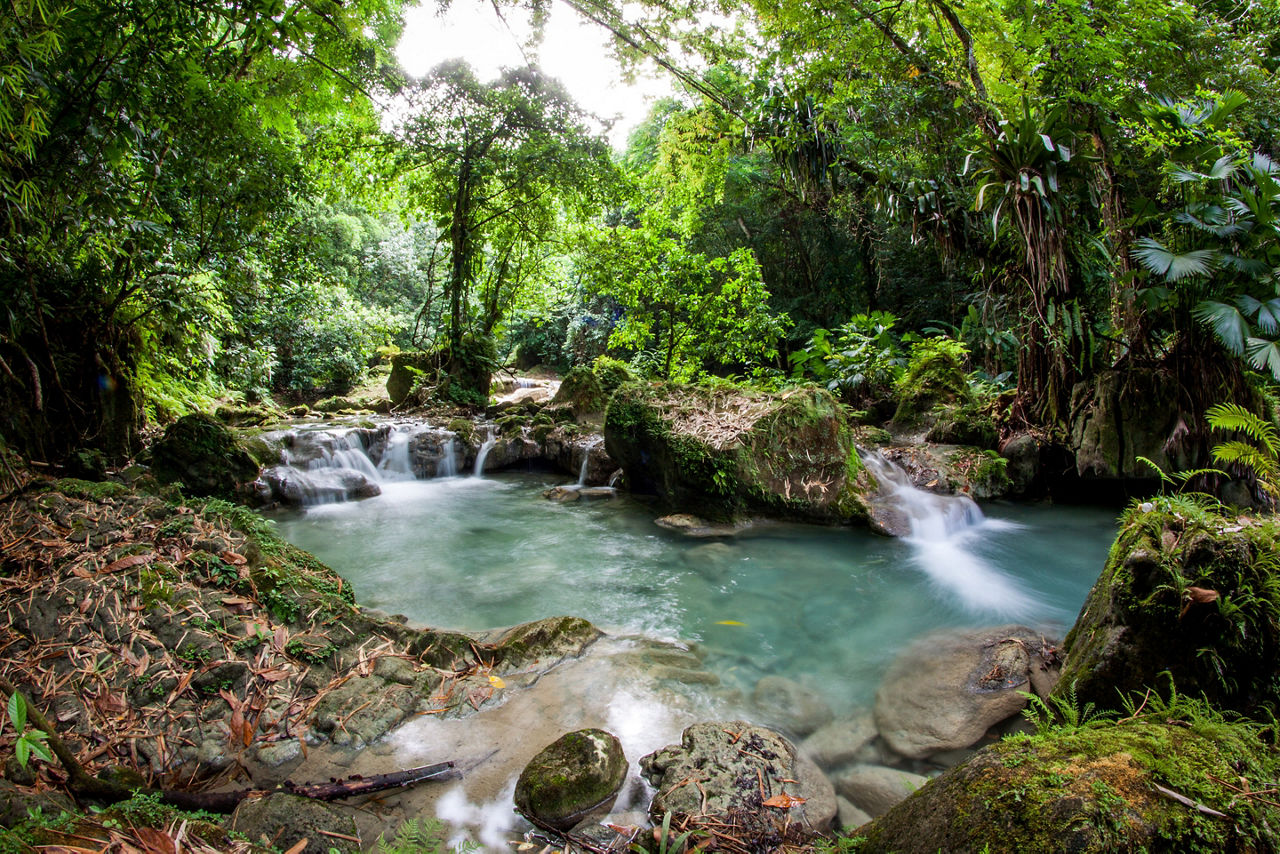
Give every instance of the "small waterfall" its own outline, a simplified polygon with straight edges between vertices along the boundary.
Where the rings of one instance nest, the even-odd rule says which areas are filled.
[[[402,481],[413,480],[416,476],[412,465],[411,444],[414,439],[423,432],[419,425],[396,425],[389,434],[377,467],[379,479],[385,481]]]
[[[587,477],[592,451],[599,446],[604,437],[596,437],[583,448],[583,458],[580,468],[579,477],[576,485],[584,488],[587,484]]]
[[[456,436],[450,432],[442,443],[442,455],[437,464],[436,477],[456,477],[458,473],[458,468],[456,446]]]
[[[486,429],[486,437],[483,441],[478,451],[475,463],[474,474],[477,477],[483,477],[484,467],[485,460],[497,441],[497,436],[496,431],[493,425],[488,425]]]
[[[381,478],[367,451],[361,431],[306,431],[293,434],[287,438],[292,447],[282,449],[283,464],[272,468],[265,475],[274,492],[287,501],[306,505],[328,503],[378,495],[381,491],[377,483]]]
[[[877,452],[860,452],[863,462],[880,484],[879,504],[886,514],[906,523],[907,534],[902,538],[912,547],[914,563],[930,577],[936,585],[953,595],[969,610],[1013,616],[1031,610],[1034,601],[1017,583],[985,560],[975,549],[985,538],[985,534],[1017,527],[1012,523],[987,519],[973,499],[966,495],[939,495],[915,487],[906,471]]]

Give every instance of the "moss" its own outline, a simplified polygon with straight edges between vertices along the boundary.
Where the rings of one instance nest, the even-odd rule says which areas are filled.
[[[1252,715],[1268,716],[1280,710],[1280,684],[1273,665],[1280,652],[1280,557],[1276,549],[1280,528],[1276,520],[1236,519],[1192,498],[1173,496],[1131,506],[1121,518],[1121,528],[1102,574],[1063,646],[1067,654],[1062,685],[1074,685],[1081,699],[1114,708],[1118,691],[1132,693],[1157,683],[1157,675],[1167,670],[1179,691],[1205,695],[1221,706]]]
[[[860,851],[978,851],[988,844],[992,852],[1053,851],[1276,851],[1280,809],[1260,799],[1242,798],[1234,788],[1243,778],[1254,791],[1280,773],[1280,754],[1259,739],[1259,729],[1227,720],[1204,704],[1180,701],[1173,707],[1148,707],[1147,714],[1120,722],[1051,730],[1035,736],[1017,735],[987,749],[931,783],[863,831],[866,841]],[[1156,785],[1229,815],[1229,819],[1215,818],[1160,793]]]
[[[446,429],[450,432],[454,433],[457,438],[463,442],[469,444],[473,441],[475,433],[475,425],[471,420],[464,418],[453,418],[447,422]]]
[[[536,426],[532,433],[534,440],[540,443],[545,442],[548,436],[556,430],[555,425],[543,423]]]
[[[514,798],[518,810],[536,823],[557,830],[568,830],[582,814],[614,797],[626,778],[627,762],[617,738],[597,728],[567,733],[535,756],[522,772],[517,782]]]
[[[572,368],[565,376],[552,402],[555,406],[568,406],[572,408],[574,415],[578,418],[603,412],[608,402],[608,397],[602,387],[600,380],[590,369],[583,367]]]
[[[933,338],[921,341],[913,346],[906,371],[896,384],[895,392],[900,400],[892,420],[901,425],[913,425],[923,423],[934,408],[942,404],[959,404],[974,403],[964,364],[966,352],[962,343],[947,338]]]
[[[235,498],[239,485],[257,478],[259,465],[241,446],[232,432],[212,417],[202,413],[182,417],[167,429],[162,439],[151,446],[152,472],[161,483],[181,483],[185,491],[192,495],[209,496],[230,500]]]
[[[500,435],[504,437],[511,437],[520,435],[525,427],[530,424],[530,420],[527,416],[515,415],[509,415],[498,419],[496,422]]]
[[[961,483],[952,483],[956,487],[968,486],[979,495],[994,495],[1002,493],[1010,487],[1011,481],[1007,473],[1008,460],[991,450],[979,450],[975,448],[963,448],[951,454],[946,461],[953,473],[962,479]]]
[[[605,396],[611,396],[616,389],[625,383],[634,381],[636,377],[625,362],[606,356],[600,356],[593,362],[592,371],[596,377]]]
[[[57,481],[52,485],[55,490],[70,497],[95,501],[118,498],[131,494],[130,490],[122,484],[107,481],[95,482],[70,478],[65,478]]]
[[[435,369],[436,359],[432,354],[418,351],[394,353],[391,357],[391,368],[387,379],[386,388],[391,404],[398,406],[406,400],[417,383]]]

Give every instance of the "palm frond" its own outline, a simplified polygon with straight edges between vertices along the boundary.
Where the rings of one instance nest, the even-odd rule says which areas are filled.
[[[1146,268],[1172,282],[1192,276],[1207,276],[1215,266],[1217,251],[1209,249],[1192,250],[1185,253],[1176,253],[1154,239],[1144,237],[1135,241],[1132,256]]]
[[[1210,300],[1206,300],[1199,303],[1193,311],[1193,316],[1210,327],[1226,348],[1234,355],[1243,355],[1246,350],[1246,342],[1249,337],[1250,329],[1248,321],[1236,305]]]

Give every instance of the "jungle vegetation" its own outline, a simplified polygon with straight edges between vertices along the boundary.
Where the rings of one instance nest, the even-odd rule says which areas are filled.
[[[2,0],[0,33],[0,433],[40,460],[92,445],[119,459],[137,450],[139,430],[226,397],[307,399],[344,392],[394,350],[495,353],[499,362],[564,370],[609,355],[644,376],[781,385],[820,381],[860,407],[877,402],[906,374],[917,342],[945,335],[1008,423],[1056,429],[1068,420],[1073,388],[1105,369],[1163,371],[1178,377],[1189,431],[1200,430],[1210,404],[1252,401],[1280,376],[1280,85],[1280,5],[1274,0],[1105,0],[1101,2],[696,0],[623,7],[613,0],[567,0],[576,11],[612,32],[621,62],[655,61],[679,80],[681,95],[658,102],[622,152],[610,151],[600,125],[537,67],[514,68],[487,82],[456,60],[411,80],[394,63],[402,0]]]

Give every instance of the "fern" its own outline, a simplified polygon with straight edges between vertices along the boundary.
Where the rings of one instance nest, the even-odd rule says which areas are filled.
[[[1112,721],[1117,716],[1114,712],[1097,709],[1094,703],[1090,701],[1081,706],[1076,693],[1075,683],[1072,683],[1065,696],[1051,694],[1047,701],[1032,693],[1018,692],[1029,701],[1021,714],[1036,727],[1038,736],[1096,728]]]
[[[1225,432],[1231,431],[1243,434],[1245,439],[1228,440],[1213,447],[1212,452],[1215,462],[1235,465],[1251,473],[1258,487],[1273,505],[1280,499],[1280,434],[1273,423],[1235,403],[1226,403],[1213,406],[1204,415],[1212,428]]]

